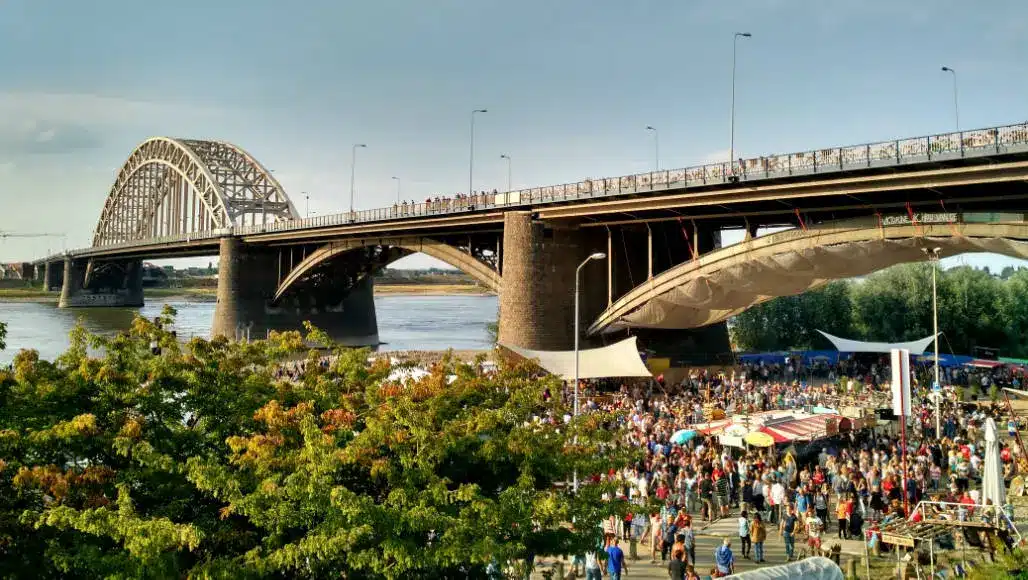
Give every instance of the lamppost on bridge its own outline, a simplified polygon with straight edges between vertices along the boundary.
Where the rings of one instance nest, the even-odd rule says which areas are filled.
[[[309,218],[310,216],[309,200],[309,196],[308,192],[301,192],[304,194],[305,200],[305,217]]]
[[[659,143],[659,132],[655,127],[648,125],[645,130],[652,132],[654,136],[655,158],[655,170],[659,171],[660,166]]]
[[[734,134],[736,79],[736,64],[737,42],[739,38],[752,38],[751,33],[745,32],[746,33],[735,32],[733,39],[732,78],[731,108],[730,129],[730,148],[729,161],[730,165],[733,169],[732,173],[734,173]]]
[[[936,438],[941,438],[940,427],[941,422],[940,415],[941,386],[940,375],[939,344],[937,290],[937,273],[941,250],[940,246],[931,248],[921,248],[922,252],[927,256],[932,266],[932,297],[933,319],[934,345],[934,375],[933,394],[935,398],[935,432]]]
[[[401,200],[401,181],[399,177],[394,176],[390,179],[395,180],[396,184],[396,203],[399,204]]]
[[[510,192],[512,189],[512,182],[511,178],[512,172],[512,161],[510,156],[506,154],[501,154],[499,158],[506,160],[507,164],[507,192]]]
[[[470,146],[469,169],[469,186],[467,194],[469,195],[473,195],[473,180],[474,158],[475,119],[475,114],[480,113],[487,113],[487,109],[476,109],[471,112],[470,119]]]
[[[946,66],[942,66],[940,71],[952,73],[954,109],[956,126],[956,132],[960,132],[959,112],[958,95],[958,87],[956,71],[950,67]]]
[[[573,415],[577,418],[579,414],[579,337],[580,333],[579,329],[580,317],[579,311],[580,297],[580,274],[583,267],[592,260],[601,260],[606,258],[606,254],[602,252],[595,252],[582,261],[576,269],[575,280],[574,305],[574,379],[573,406]],[[577,469],[573,476],[573,488],[576,493],[578,490],[578,486]]]
[[[354,144],[352,148],[351,175],[350,192],[350,219],[353,220],[355,193],[355,174],[356,152],[357,148],[366,148],[367,144]]]

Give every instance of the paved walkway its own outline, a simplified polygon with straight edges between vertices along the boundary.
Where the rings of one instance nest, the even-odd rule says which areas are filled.
[[[737,516],[732,516],[709,524],[693,519],[696,530],[696,542],[697,572],[702,576],[707,575],[714,564],[713,551],[721,545],[724,538],[730,538],[736,559],[736,571],[741,572],[769,566],[779,565],[786,562],[784,544],[777,531],[777,527],[769,530],[765,548],[766,563],[757,564],[751,559],[742,558],[741,547],[737,533]],[[622,542],[621,547],[625,550],[628,567],[627,578],[654,579],[666,580],[668,576],[665,565],[660,562],[659,550],[655,561],[650,559],[650,547],[646,544],[639,544],[638,549],[639,560],[632,560],[629,556],[629,547],[627,542]],[[859,563],[864,554],[864,547],[860,540],[839,540],[835,535],[836,531],[833,526],[832,532],[823,536],[823,545],[828,548],[837,543],[841,546],[841,556],[840,561],[845,572],[847,560],[856,559]],[[551,569],[557,561],[548,559],[537,563],[536,570],[532,578],[543,578],[542,571]],[[797,543],[796,549],[798,554],[806,545],[805,537]],[[570,560],[563,561],[565,574],[570,573]],[[865,576],[863,569],[858,569],[858,573],[861,577]]]

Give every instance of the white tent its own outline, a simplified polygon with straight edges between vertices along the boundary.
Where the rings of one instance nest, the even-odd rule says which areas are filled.
[[[1005,501],[1005,492],[999,445],[998,429],[994,419],[990,417],[985,422],[985,448],[981,503],[985,504],[987,500],[992,500],[993,506],[1002,506]]]
[[[584,379],[612,377],[652,377],[651,373],[642,360],[636,347],[636,337],[631,337],[617,343],[603,347],[579,351],[579,378]],[[568,380],[574,380],[575,351],[546,351],[526,349],[507,345],[500,345],[527,359],[536,360],[540,367],[553,374]]]
[[[807,558],[793,563],[757,569],[732,575],[731,578],[736,578],[748,580],[844,580],[845,577],[841,568],[828,558],[817,556]]]
[[[820,330],[817,331],[825,336],[835,347],[839,352],[860,353],[889,353],[894,349],[901,349],[910,351],[913,354],[922,354],[934,340],[935,336],[930,336],[914,341],[895,343],[873,342],[858,341],[837,337]]]

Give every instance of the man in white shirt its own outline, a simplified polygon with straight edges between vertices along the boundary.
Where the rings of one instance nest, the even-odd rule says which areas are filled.
[[[785,502],[786,492],[785,488],[780,481],[776,480],[771,488],[771,500],[774,506],[774,510],[778,513],[779,522]]]

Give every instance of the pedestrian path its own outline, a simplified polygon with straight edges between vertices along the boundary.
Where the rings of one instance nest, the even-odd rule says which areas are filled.
[[[779,565],[786,562],[784,542],[778,534],[776,527],[770,526],[765,544],[765,563],[758,564],[742,555],[740,542],[737,532],[737,517],[728,517],[707,524],[694,518],[693,522],[696,529],[696,544],[697,572],[702,576],[708,575],[714,563],[714,551],[727,537],[732,541],[731,547],[735,555],[737,573],[769,566]],[[627,541],[620,544],[625,551],[628,570],[627,577],[648,580],[667,580],[666,563],[661,563],[659,549],[655,559],[651,559],[650,546],[644,543],[637,544],[637,559],[631,558],[631,548]],[[855,559],[859,562],[864,556],[864,544],[858,540],[837,539],[834,535],[826,534],[823,543],[827,548],[838,543],[841,549],[840,563],[845,571],[848,560]],[[544,579],[543,573],[556,567],[557,562],[562,562],[565,575],[571,572],[571,558],[564,560],[545,559],[538,562],[532,579]],[[797,554],[801,554],[806,545],[804,536],[796,545]]]

